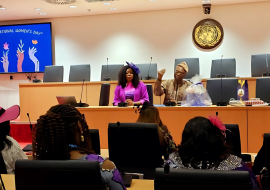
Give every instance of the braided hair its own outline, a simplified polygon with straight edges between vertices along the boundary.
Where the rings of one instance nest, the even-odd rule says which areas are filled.
[[[63,160],[70,159],[70,151],[76,150],[82,154],[94,154],[92,148],[90,135],[88,127],[83,115],[74,107],[69,105],[57,105],[50,108],[45,115],[43,115],[38,119],[37,124],[34,130],[36,134],[33,140],[33,155],[34,159],[43,160]],[[82,134],[85,137],[83,142],[79,139]]]

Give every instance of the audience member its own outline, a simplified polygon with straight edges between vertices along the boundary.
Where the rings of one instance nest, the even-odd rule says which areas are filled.
[[[256,175],[260,174],[260,173],[264,167],[268,167],[269,170],[270,166],[270,140],[264,140],[263,144],[256,157],[254,161],[253,171]]]
[[[124,190],[126,189],[123,183],[121,176],[119,172],[113,163],[109,160],[100,156],[95,154],[91,147],[91,140],[89,131],[88,126],[83,115],[75,108],[69,105],[57,105],[50,108],[45,115],[40,116],[37,122],[36,129],[36,137],[33,142],[33,155],[34,159],[41,160],[63,160],[67,159],[78,160],[90,160],[99,161],[100,165],[100,171],[105,185],[108,189],[113,190]]]
[[[10,136],[9,137],[10,131],[10,120],[13,120],[17,118],[20,114],[20,108],[18,105],[14,105],[6,110],[4,108],[0,107],[0,148],[7,171],[8,174],[13,174],[15,169],[15,162],[19,159],[28,159],[27,157],[20,146],[19,143]]]
[[[142,82],[139,80],[139,76],[140,70],[133,63],[129,63],[127,62],[128,65],[123,67],[120,71],[118,75],[118,84],[115,90],[114,97],[114,105],[117,105],[122,102],[126,102],[128,106],[140,105],[144,103],[145,101],[149,102],[149,98],[146,85]]]
[[[138,119],[137,122],[142,123],[156,123],[158,127],[158,130],[161,147],[162,153],[162,154],[166,160],[168,156],[171,153],[176,151],[176,146],[172,136],[166,125],[163,124],[160,117],[158,109],[152,105],[151,105],[148,103],[144,103],[140,111],[140,114]]]
[[[247,165],[243,162],[241,158],[230,154],[231,152],[231,147],[226,144],[225,139],[226,138],[225,134],[226,128],[217,117],[210,117],[209,119],[202,117],[195,117],[187,122],[182,134],[182,141],[178,148],[178,151],[169,155],[169,159],[165,162],[172,168],[181,169],[197,169],[220,170],[229,170],[248,171],[250,175],[251,182],[254,190],[259,189],[257,182],[254,175]]]

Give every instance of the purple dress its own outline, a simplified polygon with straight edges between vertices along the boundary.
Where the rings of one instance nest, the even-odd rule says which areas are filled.
[[[232,155],[230,155],[227,159],[222,161],[217,168],[210,168],[210,170],[223,170],[227,171],[231,170],[242,171],[248,171],[250,175],[251,182],[253,186],[253,190],[258,190],[260,189],[258,185],[257,181],[254,175],[250,169],[248,167],[242,160],[242,159],[236,156]],[[164,163],[168,163],[170,167],[170,168],[179,169],[194,169],[190,164],[187,166],[183,165],[182,161],[178,153],[179,152],[175,152],[171,154],[170,153],[168,160]]]
[[[84,156],[79,160],[87,160],[94,161],[98,161],[100,165],[100,171],[102,179],[105,185],[106,189],[113,190],[126,190],[126,188],[123,182],[120,174],[117,168],[115,167],[116,168],[112,170],[102,169],[102,167],[103,163],[106,159],[98,155],[92,154],[88,154],[90,155]]]
[[[135,87],[134,98],[133,102],[141,101],[142,105],[145,101],[147,101],[149,102],[149,98],[146,85],[142,82],[140,81],[137,87],[136,89]],[[114,97],[114,105],[118,105],[118,103],[123,102],[125,102],[126,98],[125,92],[125,88],[122,88],[122,86],[118,85],[115,90]]]

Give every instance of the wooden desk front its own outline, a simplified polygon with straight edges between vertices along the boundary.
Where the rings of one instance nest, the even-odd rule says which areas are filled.
[[[40,115],[45,114],[48,109],[52,106],[58,104],[56,96],[75,96],[77,101],[79,102],[81,95],[82,86],[82,82],[64,82],[62,83],[27,83],[19,84],[20,99],[21,115],[20,114],[21,121],[28,121],[27,113],[29,113],[32,121],[34,121],[38,119]],[[91,106],[98,106],[99,104],[100,91],[102,83],[111,83],[110,96],[110,100],[109,105],[112,105],[114,96],[114,91],[118,81],[104,81],[102,82],[85,82],[83,94],[82,98],[82,102],[87,103]],[[249,98],[255,98],[256,82],[256,78],[238,78],[248,80],[249,86]],[[161,97],[154,96],[154,104],[159,104],[163,102],[164,96],[160,98]],[[147,84],[151,84],[154,88],[155,80],[145,80],[144,83]],[[207,86],[207,79],[205,79],[202,81],[205,87]]]
[[[131,187],[126,189],[135,190],[154,190],[154,180],[139,180],[133,179],[132,182]],[[9,174],[3,174],[1,175],[5,186],[6,190],[16,190],[15,185],[15,175]],[[38,190],[38,187],[37,188]]]

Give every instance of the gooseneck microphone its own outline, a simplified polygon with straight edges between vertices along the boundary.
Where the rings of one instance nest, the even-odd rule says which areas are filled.
[[[27,114],[29,121],[31,132],[32,130],[32,125],[30,120],[30,116],[28,112]]]
[[[104,80],[102,81],[111,81],[111,79],[112,78],[108,77],[109,70],[108,72],[108,59],[107,57],[107,62],[106,73],[106,77],[102,79]]]
[[[148,71],[148,73],[147,77],[144,78],[147,80],[149,80],[153,78],[154,77],[150,77],[149,75],[152,61],[152,56],[151,58],[150,63]]]
[[[221,57],[221,67],[220,74],[221,78],[220,76],[221,80],[221,98],[220,102],[217,102],[217,106],[227,106],[227,102],[223,102],[222,96],[223,92],[222,86],[223,88],[222,77],[223,79],[222,74],[222,68],[223,54]]]
[[[77,107],[84,107],[82,106],[83,104],[81,102],[82,101],[82,97],[84,84],[85,79],[83,79],[82,89],[81,93],[80,103],[79,101],[79,106]]]

